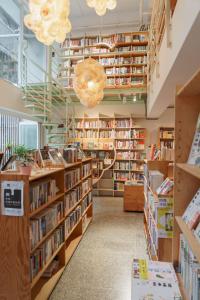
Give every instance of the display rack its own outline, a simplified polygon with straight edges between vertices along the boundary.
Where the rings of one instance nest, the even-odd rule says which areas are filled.
[[[86,58],[91,57],[99,61],[104,67],[107,78],[107,88],[116,88],[146,87],[146,76],[147,56],[148,32],[128,32],[124,33],[105,35],[98,35],[67,38],[60,49],[62,62],[59,77],[59,79],[66,88],[71,89],[73,86],[74,68],[79,61]]]
[[[143,161],[146,157],[145,150],[145,144],[146,130],[135,123],[134,119],[130,116],[125,116],[115,115],[111,117],[109,116],[100,114],[98,117],[90,117],[84,114],[83,118],[77,118],[76,135],[73,140],[80,142],[85,153],[93,158],[93,171],[97,178],[99,175],[106,166],[105,161],[110,165],[114,157],[114,153],[113,149],[115,146],[116,152],[116,158],[115,163],[111,169],[107,170],[101,179],[94,188],[94,191],[98,191],[98,195],[105,195],[122,196],[124,189],[124,185],[127,180],[131,180],[139,183],[143,183]]]
[[[144,207],[144,229],[147,245],[147,249],[150,259],[154,260],[171,262],[172,258],[172,238],[173,226],[170,231],[166,231],[164,224],[161,225],[161,214],[164,219],[166,215],[170,216],[172,222],[173,206],[173,193],[165,195],[155,194],[157,193],[153,192],[148,182],[148,173],[153,170],[159,171],[164,175],[164,179],[170,175],[171,171],[170,162],[168,161],[145,161],[144,189],[145,204]],[[162,227],[165,232],[161,233]],[[166,208],[163,205],[165,202]],[[159,203],[162,202],[162,204]]]
[[[81,162],[74,163],[65,168],[47,170],[43,169],[37,175],[30,177],[17,174],[12,174],[5,172],[0,174],[1,183],[7,181],[25,182],[23,191],[24,199],[24,215],[20,217],[12,217],[0,214],[0,237],[1,241],[0,248],[1,260],[0,267],[1,271],[0,280],[0,298],[4,299],[27,300],[33,299],[42,300],[47,300],[83,236],[83,235],[92,219],[93,212],[92,205],[92,186],[91,159],[86,159]],[[37,221],[49,215],[56,208],[57,215],[56,220],[52,217],[45,223],[45,235],[43,231],[44,229],[40,227],[39,240],[38,237],[38,225]],[[48,275],[54,262],[57,266],[51,275]],[[58,211],[56,207],[60,207]],[[33,224],[37,224],[36,228]]]
[[[174,202],[174,225],[173,248],[173,262],[176,268],[179,264],[180,255],[179,251],[180,247],[180,234],[182,233],[186,240],[193,254],[200,264],[200,244],[195,237],[192,230],[185,223],[182,218],[182,216],[190,202],[199,188],[200,184],[200,168],[194,165],[190,165],[187,163],[195,131],[199,113],[200,113],[200,71],[191,79],[191,81],[178,91],[176,98],[175,113],[175,133],[176,137],[175,154],[175,179]],[[190,299],[185,289],[182,278],[179,274],[180,282],[184,291],[184,299]]]

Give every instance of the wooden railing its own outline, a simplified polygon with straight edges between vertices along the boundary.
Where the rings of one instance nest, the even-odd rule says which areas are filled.
[[[170,35],[171,27],[171,18],[173,14],[177,1],[178,0],[153,0],[152,14],[150,28],[149,36],[148,59],[148,76],[147,80],[148,84],[148,88],[150,88],[150,84],[152,77],[153,72],[156,71],[156,76],[159,77],[159,53],[165,31],[166,31],[167,37],[167,47],[171,47],[171,39]]]

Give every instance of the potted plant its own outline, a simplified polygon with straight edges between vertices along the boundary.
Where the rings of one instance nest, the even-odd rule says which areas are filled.
[[[14,148],[14,153],[16,154],[19,165],[20,173],[24,175],[29,175],[30,177],[31,171],[31,167],[32,169],[30,162],[31,164],[32,159],[31,158],[31,151],[28,149],[23,145],[19,145]]]

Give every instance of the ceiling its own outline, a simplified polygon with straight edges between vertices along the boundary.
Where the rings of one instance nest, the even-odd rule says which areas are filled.
[[[89,31],[96,32],[102,32],[107,31],[115,33],[116,32],[130,31],[138,30],[142,24],[148,24],[150,21],[151,4],[152,0],[117,0],[117,7],[113,10],[107,10],[107,12],[104,16],[100,17],[96,14],[94,9],[87,6],[86,0],[71,0],[71,8],[70,19],[72,23],[72,34],[76,34],[84,33]]]

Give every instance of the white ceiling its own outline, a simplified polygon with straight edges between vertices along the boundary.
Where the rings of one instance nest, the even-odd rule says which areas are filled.
[[[112,10],[107,10],[106,15],[100,17],[96,14],[94,9],[87,6],[86,0],[71,0],[71,8],[70,19],[72,23],[72,34],[92,32],[96,33],[103,32],[122,32],[126,30],[138,30],[142,24],[148,24],[150,20],[151,4],[152,0],[117,0],[117,5],[116,9]]]

